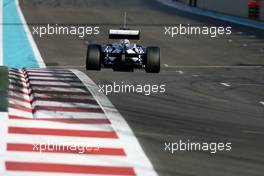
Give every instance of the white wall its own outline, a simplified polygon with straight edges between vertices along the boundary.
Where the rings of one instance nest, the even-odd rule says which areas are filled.
[[[247,6],[248,0],[197,0],[197,5],[199,8],[206,9],[214,11],[237,16],[247,17],[248,15],[248,8]]]
[[[247,4],[249,0],[197,0],[197,6],[202,9],[205,9],[209,10],[226,14],[238,16],[243,17],[248,17],[248,8]],[[264,21],[264,0],[261,0],[260,19]],[[189,4],[189,0],[179,0],[177,1],[182,2],[186,4]]]

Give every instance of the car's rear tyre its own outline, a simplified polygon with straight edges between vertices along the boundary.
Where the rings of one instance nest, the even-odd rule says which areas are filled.
[[[151,73],[159,73],[160,71],[160,48],[158,47],[148,47],[146,50],[146,57],[145,68],[146,72]]]
[[[86,59],[86,69],[89,70],[101,70],[101,47],[100,45],[90,44],[92,45],[88,45]]]

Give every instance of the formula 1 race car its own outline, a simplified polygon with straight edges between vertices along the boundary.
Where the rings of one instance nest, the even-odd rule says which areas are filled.
[[[109,39],[120,39],[120,41],[111,44],[103,45],[92,44],[88,45],[86,60],[86,70],[100,70],[102,66],[106,68],[113,68],[114,71],[121,71],[127,70],[132,71],[136,68],[145,68],[145,71],[151,73],[160,73],[160,51],[159,47],[154,47],[154,46],[146,48],[140,45],[134,43],[130,43],[130,39],[140,39],[140,30],[118,29],[119,30],[109,29]]]

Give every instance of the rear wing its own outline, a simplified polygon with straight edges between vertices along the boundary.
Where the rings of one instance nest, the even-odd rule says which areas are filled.
[[[136,40],[140,39],[140,32],[139,30],[135,30],[121,29],[115,30],[117,29],[110,29],[109,32],[109,38],[112,39],[138,39]]]

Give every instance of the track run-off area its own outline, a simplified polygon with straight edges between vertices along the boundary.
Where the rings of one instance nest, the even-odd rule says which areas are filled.
[[[21,70],[13,69],[8,70],[9,78],[8,115],[1,117],[1,144],[2,148],[1,153],[1,174],[6,175],[60,175],[76,175],[80,174],[99,175],[156,175],[156,174],[129,127],[121,116],[115,109],[106,97],[98,94],[97,87],[87,76],[77,70],[63,70],[29,69]]]

